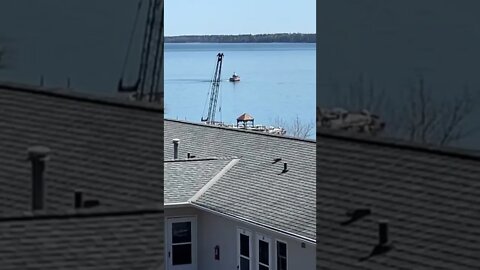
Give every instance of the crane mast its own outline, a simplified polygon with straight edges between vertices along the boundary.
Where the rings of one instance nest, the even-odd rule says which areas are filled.
[[[214,77],[211,84],[211,88],[209,94],[210,98],[209,101],[209,105],[208,112],[206,118],[202,117],[200,121],[205,122],[208,124],[214,124],[215,122],[215,116],[218,97],[220,83],[221,79],[221,75],[222,63],[224,54],[222,53],[218,53],[217,56],[216,68],[215,69]]]
[[[125,62],[121,78],[118,84],[118,92],[130,92],[135,100],[153,102],[157,102],[161,101],[161,77],[163,73],[163,1],[159,0],[148,0],[148,6],[146,22],[143,34],[143,40],[137,79],[134,85],[126,86],[123,83],[126,61]],[[142,0],[140,0],[137,9],[137,15],[135,19],[135,26],[142,4]],[[130,49],[130,43],[127,52],[127,59]],[[134,33],[132,32],[130,39],[132,39]]]

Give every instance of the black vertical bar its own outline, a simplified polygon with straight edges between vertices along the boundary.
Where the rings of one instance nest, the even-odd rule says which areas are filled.
[[[83,198],[82,194],[83,195],[81,191],[75,191],[75,208],[77,209],[82,207],[82,203],[83,201],[82,196]]]
[[[45,167],[44,161],[36,159],[32,159],[32,210],[39,210],[43,209],[44,205],[44,182],[43,177],[44,165]]]
[[[388,222],[384,221],[380,221],[379,224],[379,244],[386,244],[388,241]]]

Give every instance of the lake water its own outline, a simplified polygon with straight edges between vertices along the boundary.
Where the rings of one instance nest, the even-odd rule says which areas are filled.
[[[223,44],[201,43],[173,44],[166,43],[165,48],[165,117],[175,119],[200,122],[201,117],[207,113],[208,107],[208,97],[217,59],[216,54],[220,52],[224,53],[222,72],[216,116],[216,120],[228,123],[236,123],[236,118],[244,113],[248,113],[255,118],[255,123],[269,125],[274,124],[278,118],[289,124],[298,116],[302,123],[315,125],[316,101],[316,51],[315,44],[284,44],[280,43],[262,44]],[[229,77],[235,72],[241,77],[241,81],[234,83],[228,81]],[[314,138],[315,129],[313,129],[310,138]]]

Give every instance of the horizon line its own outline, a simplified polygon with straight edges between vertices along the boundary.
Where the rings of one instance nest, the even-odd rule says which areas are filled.
[[[295,32],[278,32],[274,33],[260,33],[252,34],[254,33],[235,34],[185,34],[167,35],[163,36],[166,37],[174,37],[193,36],[232,36],[251,35],[267,35],[286,34],[310,34],[308,35],[317,34],[315,33]]]

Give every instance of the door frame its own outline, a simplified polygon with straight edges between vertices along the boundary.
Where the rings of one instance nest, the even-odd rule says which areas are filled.
[[[254,258],[253,249],[252,239],[253,241],[253,235],[251,231],[240,227],[237,227],[236,239],[237,245],[237,253],[236,251],[237,263],[238,269],[240,269],[240,260],[241,256],[240,251],[240,234],[248,235],[249,239],[249,256],[250,254],[249,261],[249,269],[252,270],[253,262]]]
[[[286,263],[287,269],[291,269],[289,268],[288,245],[287,241],[280,239],[276,239],[275,238],[273,247],[274,247],[272,256],[275,264],[275,269],[278,269],[278,264],[277,266],[278,260],[278,251],[277,244],[280,243],[285,244],[286,250]]]
[[[256,258],[255,263],[255,267],[254,269],[258,270],[260,266],[259,265],[260,256],[259,251],[260,253],[259,245],[259,241],[261,240],[268,243],[268,252],[269,270],[274,270],[272,251],[272,238],[264,234],[258,233],[256,233],[255,241],[256,255],[255,253]]]
[[[197,268],[197,251],[198,253],[197,244],[197,215],[188,215],[184,216],[173,216],[165,218],[165,241],[166,245],[165,252],[165,270],[171,270],[173,266],[172,263],[172,256],[168,256],[171,251],[172,247],[171,238],[172,230],[171,232],[172,227],[172,223],[190,221],[191,225],[192,255],[192,260],[191,269],[196,270]]]

